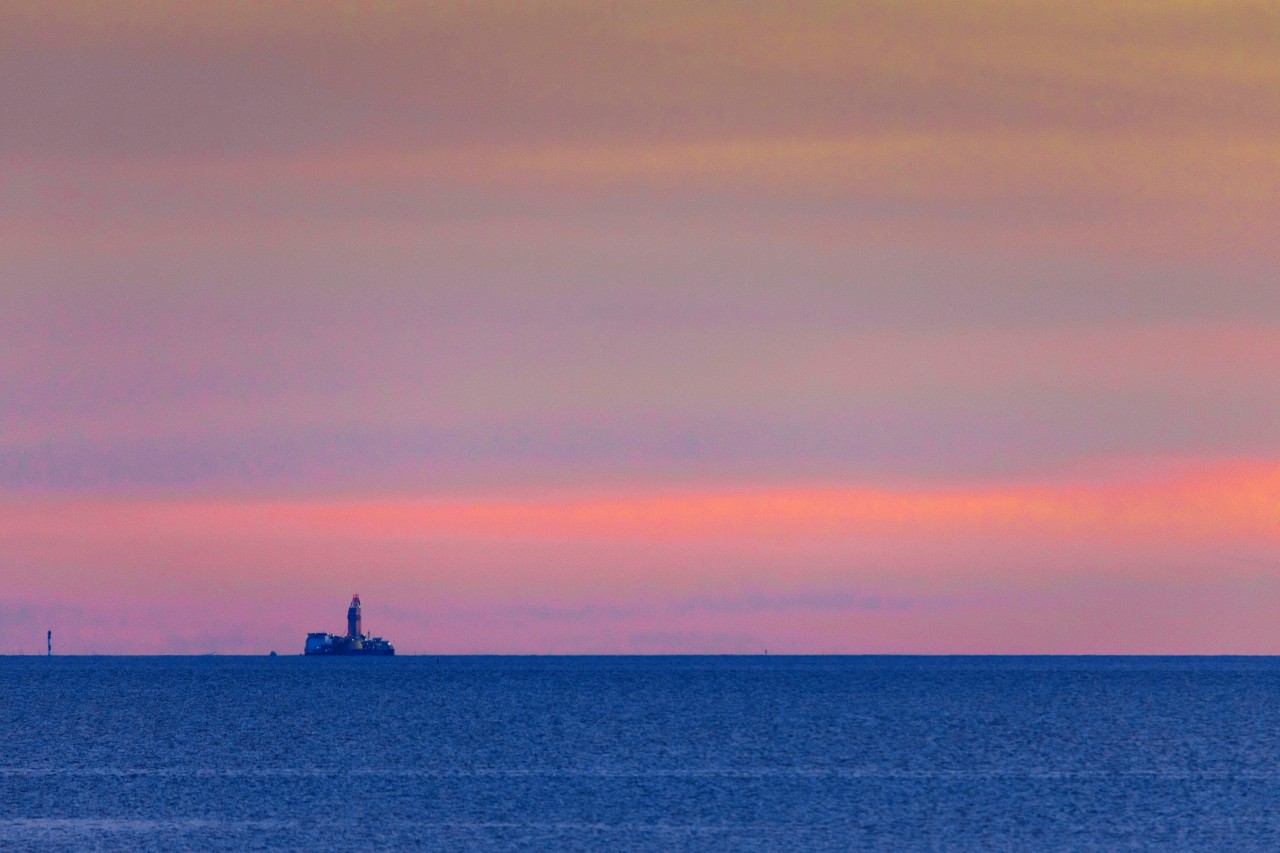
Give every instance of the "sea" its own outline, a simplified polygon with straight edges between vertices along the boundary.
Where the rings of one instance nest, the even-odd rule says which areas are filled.
[[[377,658],[231,657],[54,657],[0,657],[0,850],[894,850],[1280,850],[1280,659],[1173,657],[413,657]]]

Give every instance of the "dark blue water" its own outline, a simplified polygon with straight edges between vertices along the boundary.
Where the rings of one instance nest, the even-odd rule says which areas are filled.
[[[6,716],[0,743],[0,848],[9,849],[608,849],[1280,849],[1280,661],[1273,659],[1091,658],[401,658],[380,660],[279,658],[54,658],[0,658],[0,704]]]

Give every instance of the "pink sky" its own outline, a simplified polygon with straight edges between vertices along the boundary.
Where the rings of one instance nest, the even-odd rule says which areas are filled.
[[[296,652],[306,630],[339,630],[348,595],[361,592],[371,626],[409,652],[1280,652],[1280,286],[1274,230],[1280,210],[1280,16],[1258,3],[1087,2],[1033,9],[1020,2],[520,4],[154,3],[11,3],[0,11],[0,589],[1,653],[39,650],[46,629],[69,652]]]

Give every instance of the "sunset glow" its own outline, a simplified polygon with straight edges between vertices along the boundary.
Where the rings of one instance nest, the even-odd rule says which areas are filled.
[[[406,652],[1280,652],[1280,242],[1280,13],[1249,2],[911,2],[746,4],[73,2],[7,4],[0,17],[0,581],[1,653],[36,652],[51,628],[67,653],[295,653],[307,631],[335,629],[352,591],[362,593],[368,620]]]

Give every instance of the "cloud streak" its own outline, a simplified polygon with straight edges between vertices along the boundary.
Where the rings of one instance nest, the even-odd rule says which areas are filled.
[[[68,2],[55,14],[6,11],[9,114],[0,150],[12,187],[2,217],[24,245],[53,230],[58,241],[100,233],[112,243],[144,234],[171,243],[247,221],[255,228],[349,231],[374,219],[384,232],[396,222],[436,223],[441,204],[507,218],[519,206],[547,218],[599,225],[601,208],[613,211],[614,228],[633,225],[636,213],[658,218],[722,216],[799,231],[809,239],[1004,245],[1153,256],[1218,257],[1242,250],[1270,255],[1271,240],[1257,221],[1274,219],[1278,179],[1275,91],[1280,78],[1271,47],[1280,23],[1253,4],[1074,4],[1070,11],[1033,9],[1019,3],[871,3],[852,9],[821,2],[693,9],[670,2],[618,9],[590,4],[421,6],[389,4],[358,15],[312,3],[304,14],[179,3],[164,8],[122,2],[112,11]]]

